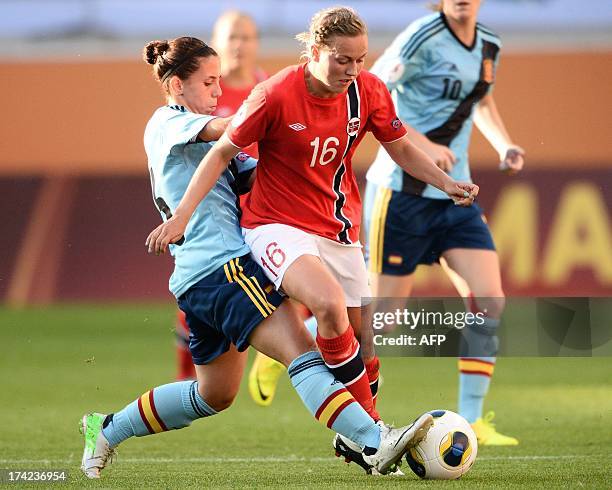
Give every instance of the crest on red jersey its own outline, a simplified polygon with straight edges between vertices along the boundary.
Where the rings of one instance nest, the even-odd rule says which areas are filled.
[[[355,136],[358,132],[360,128],[360,118],[356,117],[353,117],[348,121],[347,126],[347,134],[351,137]]]

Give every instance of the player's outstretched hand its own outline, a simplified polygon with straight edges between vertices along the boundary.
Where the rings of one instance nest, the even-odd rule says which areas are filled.
[[[479,191],[479,187],[476,185],[471,183],[451,181],[443,190],[449,195],[456,205],[463,206],[470,206],[474,201]]]
[[[171,243],[176,243],[182,239],[187,223],[175,215],[154,229],[148,236],[145,243],[149,253],[154,253],[157,255],[165,253],[167,246]]]
[[[510,146],[506,151],[506,153],[501,161],[499,169],[509,175],[513,175],[521,171],[524,165],[524,161],[525,151],[521,147],[517,146]]]

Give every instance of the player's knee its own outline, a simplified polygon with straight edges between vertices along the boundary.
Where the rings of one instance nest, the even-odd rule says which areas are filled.
[[[485,291],[476,298],[476,303],[478,311],[485,313],[487,317],[496,318],[500,318],[504,310],[506,302],[505,295],[501,289],[493,289]]]
[[[200,395],[211,408],[217,412],[225,410],[231,406],[237,395],[238,390],[232,390],[224,391],[218,390],[210,391],[202,393],[203,390],[199,389]]]
[[[220,394],[216,396],[210,401],[208,401],[209,406],[215,410],[216,412],[220,412],[230,407],[235,399],[236,395],[234,394]]]
[[[336,291],[330,290],[321,292],[313,298],[313,303],[310,308],[318,322],[319,328],[335,328],[332,326],[337,326],[336,329],[346,325],[346,308],[342,290],[340,289]],[[340,334],[343,332],[335,332]]]

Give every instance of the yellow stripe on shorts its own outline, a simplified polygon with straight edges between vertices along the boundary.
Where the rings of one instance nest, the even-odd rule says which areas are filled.
[[[232,283],[233,281],[233,280],[229,271],[228,264],[226,264],[228,263],[224,264],[224,270],[229,283]]]
[[[249,288],[240,277],[233,259],[229,261],[229,265],[231,272],[232,279],[238,283],[242,288],[247,295],[255,305],[258,309],[264,318],[268,317],[270,313],[253,294]]]
[[[369,236],[369,250],[370,254],[369,267],[370,272],[378,273],[382,273],[384,242],[384,231],[389,203],[392,196],[392,190],[384,187],[378,187],[372,214],[371,226]]]
[[[251,279],[252,279],[255,285],[265,300],[272,312],[276,310],[276,307],[268,301],[267,296],[267,294],[263,289],[259,283],[256,277],[253,276]],[[268,291],[268,293],[272,291],[274,289],[273,288]]]
[[[239,275],[244,282],[248,285],[250,289],[270,314],[275,310],[274,306],[270,304],[267,300],[267,296],[259,286],[255,277],[249,277],[244,274],[244,269],[239,263],[240,258],[236,258],[235,262]]]

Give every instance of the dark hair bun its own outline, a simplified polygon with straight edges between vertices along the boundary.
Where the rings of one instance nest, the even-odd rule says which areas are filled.
[[[153,65],[157,62],[157,59],[169,50],[170,46],[167,40],[162,41],[156,40],[148,43],[145,47],[143,51],[143,58],[146,63]]]

